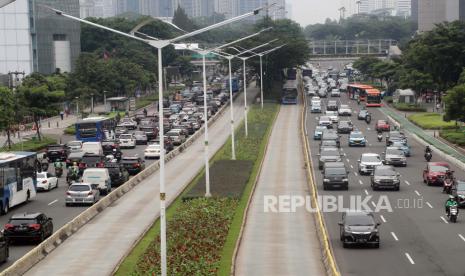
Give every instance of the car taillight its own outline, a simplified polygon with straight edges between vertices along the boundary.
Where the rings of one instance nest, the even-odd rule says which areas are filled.
[[[104,163],[102,162],[99,163],[98,162],[96,167],[101,168],[105,167],[104,166]]]
[[[3,228],[8,230],[9,229],[13,229],[14,227],[14,225],[12,224],[7,224],[4,226],[5,227]]]
[[[140,167],[140,164],[138,163],[134,164],[133,163],[133,167],[136,167],[134,168]]]
[[[40,224],[29,224],[29,227],[35,229],[33,230],[38,230],[42,227],[41,226]]]
[[[92,195],[92,191],[91,190],[88,194],[88,195]]]
[[[42,183],[42,184],[46,184],[47,182],[47,180],[43,180]]]
[[[79,168],[85,168],[86,166],[86,164],[84,163],[80,163],[79,166]]]

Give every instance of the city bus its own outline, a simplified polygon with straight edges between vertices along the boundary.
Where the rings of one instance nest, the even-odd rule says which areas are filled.
[[[5,152],[0,154],[0,200],[1,214],[6,214],[10,208],[29,201],[31,199],[35,198],[36,194],[37,178],[36,172],[40,168],[40,164],[37,159],[37,156],[35,152]]]
[[[89,117],[79,121],[75,124],[76,134],[76,139],[85,142],[100,142],[106,139],[105,132],[109,132],[115,129],[116,125],[116,122],[114,118],[100,117]]]
[[[372,88],[374,89],[366,89],[366,106],[369,107],[380,107],[382,106],[381,99],[381,92],[377,89],[376,89]]]
[[[369,85],[368,85],[353,83],[354,84],[349,84],[347,87],[347,91],[350,99],[356,99],[354,100],[360,99],[360,101],[365,101],[366,99],[366,89],[373,89],[373,87]]]
[[[282,92],[282,96],[281,100],[282,104],[297,104],[298,90],[298,81],[296,80],[289,80],[283,85]]]

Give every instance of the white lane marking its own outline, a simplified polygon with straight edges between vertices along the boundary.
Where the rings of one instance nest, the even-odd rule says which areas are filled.
[[[465,237],[463,235],[459,234],[458,235],[465,243]]]
[[[366,188],[364,191],[367,196],[370,194],[368,192]]]
[[[408,253],[405,253],[405,255],[411,264],[415,264],[415,263],[411,257]]]
[[[371,130],[368,126],[367,129],[369,132]]]
[[[349,164],[350,162],[350,161],[347,157],[346,160]]]
[[[433,208],[433,206],[428,202],[425,203],[431,208]]]
[[[421,196],[421,195],[417,190],[413,191],[419,196]]]
[[[439,217],[447,224],[450,223],[442,216]]]
[[[372,145],[373,144],[369,144],[370,148]]]
[[[364,185],[363,184],[362,180],[359,180],[360,185]]]
[[[398,241],[398,239],[395,233],[393,232],[391,232],[391,234],[396,241]]]
[[[372,200],[371,202],[372,206],[376,209],[376,205]]]
[[[355,168],[353,166],[353,165],[350,165],[351,169]]]
[[[409,181],[405,180],[405,184],[410,185]]]
[[[355,176],[358,176],[358,173],[356,172],[354,172]]]
[[[48,202],[48,206],[49,206],[59,201],[57,200],[59,199],[55,199],[55,200],[49,203]]]
[[[385,223],[387,222],[383,215],[380,215],[381,220]]]

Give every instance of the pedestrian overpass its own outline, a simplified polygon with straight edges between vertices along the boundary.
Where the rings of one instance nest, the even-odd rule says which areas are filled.
[[[366,40],[312,40],[308,41],[312,59],[356,58],[364,56],[385,57],[397,55],[400,55],[401,53],[398,47],[398,41],[391,39],[373,39],[369,40],[365,39]]]

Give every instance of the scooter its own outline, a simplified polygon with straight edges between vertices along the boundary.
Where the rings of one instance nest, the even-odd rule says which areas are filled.
[[[380,133],[378,133],[377,138],[379,142],[382,142],[383,138],[383,135]]]
[[[61,177],[63,174],[63,168],[61,167],[55,167],[55,173],[56,177],[61,178]]]
[[[453,179],[447,178],[444,180],[443,189],[443,193],[451,194],[453,185],[454,183]]]
[[[427,162],[431,162],[430,161],[432,158],[432,153],[430,152],[426,152],[425,154],[425,158]]]
[[[67,174],[66,180],[68,184],[69,185],[70,185],[75,182],[78,182],[79,180],[79,176],[76,174]]]
[[[456,223],[457,221],[458,214],[459,210],[458,212],[458,207],[456,206],[450,206],[449,208],[448,217],[451,222]]]

